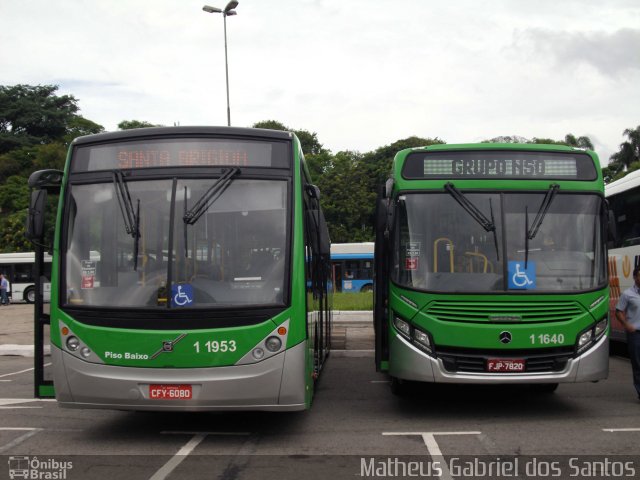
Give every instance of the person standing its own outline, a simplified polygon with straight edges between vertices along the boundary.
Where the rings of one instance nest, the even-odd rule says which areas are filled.
[[[632,367],[634,386],[640,400],[640,265],[633,270],[634,285],[622,293],[616,306],[616,317],[623,326],[626,332],[628,350]]]
[[[8,293],[9,287],[9,283],[4,274],[0,274],[0,302],[2,306],[8,306],[9,304]]]

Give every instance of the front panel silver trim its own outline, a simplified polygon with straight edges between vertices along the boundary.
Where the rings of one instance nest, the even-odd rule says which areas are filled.
[[[609,349],[609,339],[605,336],[599,340],[596,345],[580,356],[569,360],[564,371],[551,373],[503,374],[479,373],[454,373],[446,371],[442,361],[429,356],[421,351],[395,332],[391,333],[390,343],[389,374],[398,378],[416,381],[442,383],[498,384],[513,383],[562,383],[596,381],[606,379],[608,375]]]
[[[101,408],[131,410],[213,411],[218,410],[253,410],[288,411],[305,409],[305,342],[295,346],[261,362],[247,365],[207,368],[143,368],[102,365],[85,362],[53,346],[52,359],[56,398],[62,407],[77,408]],[[156,400],[148,398],[149,384],[191,384],[194,397],[190,400]]]

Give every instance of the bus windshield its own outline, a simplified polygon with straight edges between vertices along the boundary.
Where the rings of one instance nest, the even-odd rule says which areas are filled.
[[[207,193],[219,177],[178,178],[126,180],[131,201],[134,205],[138,238],[127,232],[126,219],[118,206],[117,187],[111,179],[100,183],[70,184],[68,196],[69,209],[65,259],[66,297],[62,301],[69,306],[194,308],[201,307],[238,307],[256,305],[283,305],[285,300],[288,227],[288,184],[287,180],[247,179],[237,176],[214,198],[208,198]],[[206,198],[196,222],[184,221],[185,216],[202,198]]]
[[[598,195],[558,193],[539,223],[537,233],[526,242],[526,237],[547,193],[474,193],[463,194],[483,215],[494,223],[496,233],[488,232],[450,193],[407,193],[399,196],[394,248],[393,280],[400,285],[424,291],[466,293],[491,291],[520,293],[585,291],[603,286],[606,280],[606,269],[600,216],[602,200]]]

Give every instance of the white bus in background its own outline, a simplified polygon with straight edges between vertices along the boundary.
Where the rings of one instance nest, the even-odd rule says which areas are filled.
[[[10,284],[9,296],[13,302],[18,301],[25,301],[29,303],[34,303],[35,299],[35,280],[34,276],[35,258],[34,252],[22,252],[20,253],[6,253],[0,254],[0,273],[4,274]],[[43,283],[43,291],[44,301],[50,301],[50,288],[51,266],[52,256],[45,254],[44,260],[45,264],[45,275],[49,281]]]
[[[615,220],[617,237],[613,244],[609,243],[609,269],[611,325],[612,329],[610,339],[615,340],[626,341],[626,337],[621,325],[615,318],[615,306],[622,292],[633,285],[632,273],[634,268],[640,264],[640,170],[629,173],[624,177],[605,186],[605,195],[609,203],[609,207],[613,212]]]

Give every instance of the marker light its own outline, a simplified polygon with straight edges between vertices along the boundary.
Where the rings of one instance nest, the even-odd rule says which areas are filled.
[[[252,351],[252,353],[253,357],[257,360],[261,360],[264,357],[265,353],[263,349],[258,347]]]
[[[78,338],[74,336],[71,336],[67,338],[66,343],[68,349],[75,352],[79,347],[80,343]]]
[[[280,349],[282,345],[282,341],[278,337],[272,336],[265,341],[265,345],[268,350],[272,352],[276,352]]]
[[[277,333],[282,336],[286,334],[287,332],[287,331],[286,327],[282,326],[278,328]]]
[[[67,336],[69,334],[69,330],[66,326],[61,329],[61,331],[62,335]]]

